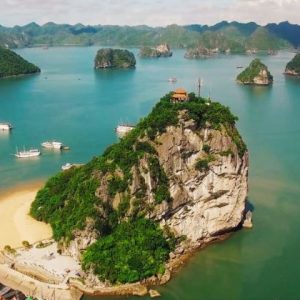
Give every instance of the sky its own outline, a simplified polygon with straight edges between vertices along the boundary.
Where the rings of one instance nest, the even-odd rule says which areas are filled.
[[[78,23],[94,25],[99,24],[105,25],[109,24],[122,25],[134,25],[165,26],[171,24],[185,25],[188,24],[203,24],[211,25],[219,22],[223,20],[232,21],[248,22],[253,21],[262,25],[273,22],[289,21],[291,23],[300,24],[300,0],[0,0],[0,24],[5,26],[24,25],[31,22],[35,22],[41,25],[49,22],[74,24]]]

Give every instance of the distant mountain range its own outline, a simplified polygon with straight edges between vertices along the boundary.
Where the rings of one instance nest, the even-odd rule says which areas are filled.
[[[265,26],[261,26],[253,22],[248,23],[230,22],[223,21],[212,26],[195,24],[186,26],[172,25],[165,27],[151,27],[143,25],[139,26],[123,26],[107,25],[87,26],[80,24],[73,25],[63,24],[57,24],[50,22],[41,26],[35,23],[31,23],[24,26],[15,26],[11,28],[5,27],[0,25],[0,45],[11,48],[41,46],[45,45],[50,46],[83,45],[82,46],[92,45],[113,46],[131,47],[154,46],[163,43],[167,43],[174,48],[189,48],[202,47],[210,49],[219,48],[221,52],[229,49],[233,52],[244,52],[251,49],[262,50],[277,50],[285,48],[296,48],[300,47],[300,25],[291,24],[288,22],[284,22],[277,24],[269,24]]]

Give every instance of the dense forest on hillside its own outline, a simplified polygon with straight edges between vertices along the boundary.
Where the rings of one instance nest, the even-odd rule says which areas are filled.
[[[8,49],[5,49],[0,47],[0,78],[22,75],[31,74],[35,73],[40,72],[40,69],[36,66],[34,64],[30,63],[14,52]]]
[[[100,25],[92,26],[87,26],[80,24],[73,25],[63,24],[57,24],[50,22],[41,26],[35,23],[31,23],[24,26],[17,26],[10,28],[0,26],[0,45],[12,48],[45,45],[51,46],[60,45],[92,45],[115,46],[132,46],[136,47],[149,46],[155,46],[162,43],[167,43],[174,48],[190,48],[194,47],[217,48],[224,50],[230,48],[232,52],[243,52],[251,48],[256,48],[259,50],[275,50],[288,47],[298,47],[300,44],[300,26],[290,24],[287,22],[276,24],[269,24],[263,27],[252,22],[248,23],[228,22],[224,21],[212,26],[194,24],[185,26],[171,25],[165,27],[133,26]]]

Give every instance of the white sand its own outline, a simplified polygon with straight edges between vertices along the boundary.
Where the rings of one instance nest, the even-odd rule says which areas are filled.
[[[54,276],[59,277],[63,280],[67,276],[76,277],[76,275],[81,269],[79,262],[73,258],[69,256],[59,255],[57,252],[57,243],[55,242],[48,247],[39,249],[34,247],[28,250],[19,250],[18,254],[15,258],[15,262],[19,262],[28,266],[41,268],[41,269],[53,274]]]
[[[42,187],[42,182],[34,183],[28,185],[15,188],[1,193],[0,198],[0,250],[6,245],[10,245],[12,247],[18,247],[22,246],[22,241],[25,240],[32,243],[45,239],[50,238],[52,235],[51,227],[45,223],[36,221],[28,215],[30,208],[30,206],[35,197],[38,190]]]

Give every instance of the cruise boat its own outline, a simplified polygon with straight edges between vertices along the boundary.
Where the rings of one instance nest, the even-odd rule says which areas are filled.
[[[41,145],[42,147],[50,149],[57,149],[59,150],[63,148],[63,143],[55,141],[45,141],[47,142],[43,142]]]
[[[25,150],[25,149],[22,151],[18,151],[18,148],[15,155],[18,158],[26,158],[37,157],[42,153],[37,149],[33,149]]]
[[[13,128],[11,124],[7,122],[0,122],[0,130],[11,130]]]
[[[127,124],[121,124],[117,126],[115,130],[118,135],[122,137],[123,136],[125,135],[135,128],[135,126]]]
[[[75,164],[67,163],[63,165],[62,165],[61,169],[64,171],[69,169],[73,167],[74,165]]]

